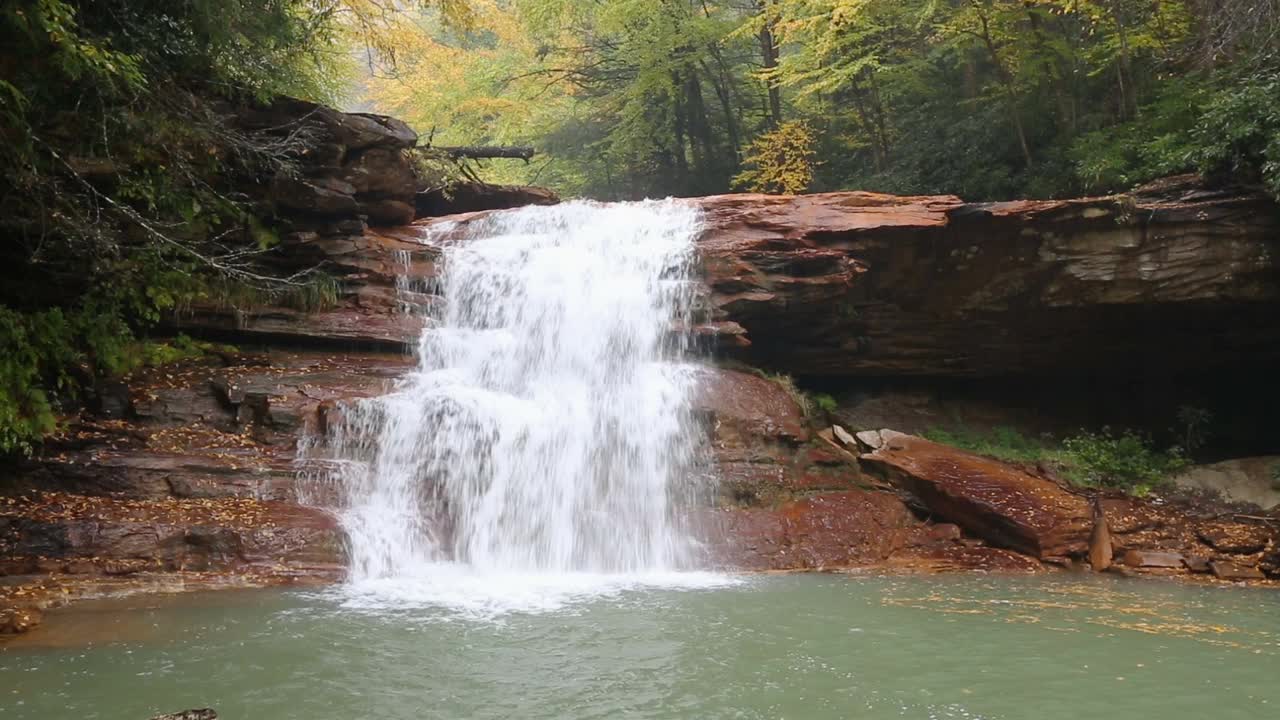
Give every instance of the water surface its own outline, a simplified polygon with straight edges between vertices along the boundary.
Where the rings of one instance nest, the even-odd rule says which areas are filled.
[[[486,718],[1034,718],[1041,720],[1092,718],[1275,718],[1280,699],[1280,597],[1265,590],[1202,588],[1155,582],[1065,578],[897,578],[797,575],[751,577],[735,584],[692,582],[675,589],[620,583],[519,610],[440,603],[430,592],[426,602],[378,603],[373,592],[236,592],[85,604],[50,615],[46,626],[0,650],[0,718],[146,718],[155,712],[210,705],[228,720]]]

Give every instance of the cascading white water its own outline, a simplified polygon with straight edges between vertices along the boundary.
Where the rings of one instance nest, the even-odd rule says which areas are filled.
[[[671,200],[628,204],[573,203],[498,213],[471,224],[445,246],[441,279],[444,309],[420,339],[418,368],[390,394],[347,406],[322,445],[304,449],[308,458],[327,458],[341,503],[354,581],[419,574],[446,561],[494,573],[633,573],[685,569],[695,560],[696,546],[683,519],[699,489],[698,438],[690,409],[696,371],[683,363],[695,290],[690,273],[699,218],[695,209]]]

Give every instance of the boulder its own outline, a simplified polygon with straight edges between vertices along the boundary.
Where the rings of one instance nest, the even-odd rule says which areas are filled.
[[[873,452],[862,455],[860,461],[867,471],[881,476],[910,493],[922,503],[932,516],[959,525],[968,532],[993,544],[1040,558],[1082,556],[1087,552],[1093,524],[1090,503],[1082,496],[1069,492],[1055,483],[1010,465],[916,437],[882,430],[883,446]]]
[[[855,434],[856,441],[859,448],[862,452],[870,452],[880,448],[884,442],[879,430],[864,430]]]
[[[401,149],[394,147],[374,147],[358,153],[342,167],[340,178],[354,187],[355,193],[367,197],[396,198],[412,204],[418,180],[416,171]]]
[[[1280,506],[1280,486],[1276,473],[1280,471],[1280,455],[1265,456],[1233,459],[1205,465],[1199,465],[1191,468],[1174,478],[1174,483],[1181,487],[1220,493],[1226,500],[1256,504],[1264,510]]]
[[[358,204],[354,197],[354,189],[350,184],[334,179],[306,179],[283,176],[277,176],[271,184],[270,197],[279,208],[285,211],[323,216],[339,216],[353,214],[358,210]]]
[[[1214,560],[1209,563],[1211,571],[1218,579],[1231,581],[1244,580],[1260,580],[1265,579],[1265,575],[1258,568],[1224,560]]]
[[[385,198],[377,200],[366,201],[359,203],[359,211],[368,217],[368,221],[371,226],[380,227],[406,225],[414,220],[415,214],[413,206],[401,199]]]
[[[844,428],[838,425],[833,425],[831,428],[832,435],[835,442],[844,449],[854,452],[858,452],[858,443],[854,436],[849,434]]]
[[[1177,553],[1136,550],[1127,550],[1123,557],[1123,563],[1127,566],[1137,568],[1160,568],[1179,569],[1184,567],[1186,560],[1182,555]]]
[[[700,372],[696,406],[726,433],[741,437],[753,437],[795,443],[807,441],[810,435],[802,409],[788,387],[782,383],[751,372],[708,368]]]

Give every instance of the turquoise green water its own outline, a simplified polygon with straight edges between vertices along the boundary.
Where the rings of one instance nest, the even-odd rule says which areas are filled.
[[[437,606],[358,609],[342,593],[250,592],[86,604],[48,617],[47,627],[0,650],[0,718],[144,718],[161,711],[210,706],[228,720],[486,718],[1072,718],[1280,718],[1280,593],[1101,579],[973,578],[877,578],[806,575],[757,577],[727,588],[625,590],[547,610],[480,617]]]

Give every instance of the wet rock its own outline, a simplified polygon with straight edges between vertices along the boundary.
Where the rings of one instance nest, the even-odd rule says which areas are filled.
[[[883,430],[884,445],[876,451],[860,456],[863,467],[911,493],[936,517],[958,524],[968,532],[993,544],[1042,558],[1058,556],[1078,556],[1086,553],[1093,524],[1089,502],[1047,480],[1001,462],[974,455],[917,437]]]
[[[91,409],[98,415],[104,418],[117,420],[128,418],[133,411],[133,404],[127,384],[119,381],[101,380],[95,385],[91,401]]]
[[[369,224],[376,227],[406,225],[414,220],[415,214],[414,208],[406,202],[396,199],[381,199],[379,200],[362,202],[359,207],[359,211],[368,217]]]
[[[1269,578],[1280,578],[1280,546],[1273,546],[1268,552],[1264,553],[1259,562],[1259,567]]]
[[[1239,523],[1214,523],[1199,527],[1197,534],[1202,541],[1220,552],[1234,554],[1251,554],[1263,551],[1273,534],[1264,526]]]
[[[216,712],[212,709],[204,708],[206,709],[195,709],[182,711],[175,713],[154,716],[149,720],[217,720],[218,716]]]
[[[16,607],[14,608],[0,608],[0,635],[8,635],[21,634],[29,631],[39,625],[43,619],[43,613],[36,607]]]
[[[1212,572],[1217,578],[1224,580],[1260,580],[1265,579],[1265,575],[1256,567],[1248,566],[1225,560],[1215,560],[1208,563]]]
[[[1111,566],[1113,561],[1113,543],[1107,518],[1099,500],[1095,497],[1093,503],[1093,526],[1089,543],[1089,561],[1092,568],[1095,572],[1102,572]]]
[[[1192,556],[1183,558],[1183,563],[1187,570],[1194,573],[1207,573],[1211,572],[1210,562],[1208,558],[1201,556]]]
[[[497,209],[504,209],[535,205],[553,205],[560,202],[560,197],[548,189],[528,186],[494,185],[465,182],[446,188],[424,189],[415,196],[415,206],[419,217],[432,217]]]
[[[1127,566],[1137,568],[1182,568],[1187,561],[1181,554],[1175,553],[1138,550],[1127,550],[1123,557],[1123,563]]]
[[[717,433],[736,438],[753,437],[796,443],[807,441],[810,435],[802,409],[787,389],[779,383],[752,373],[718,368],[702,370],[695,406],[710,415],[718,426]]]
[[[917,522],[901,501],[886,493],[852,490],[843,492],[825,493],[786,502],[775,508],[723,511],[717,516],[718,527],[712,536],[722,542],[716,553],[720,562],[730,567],[752,570],[815,569],[878,565],[904,546]]]

